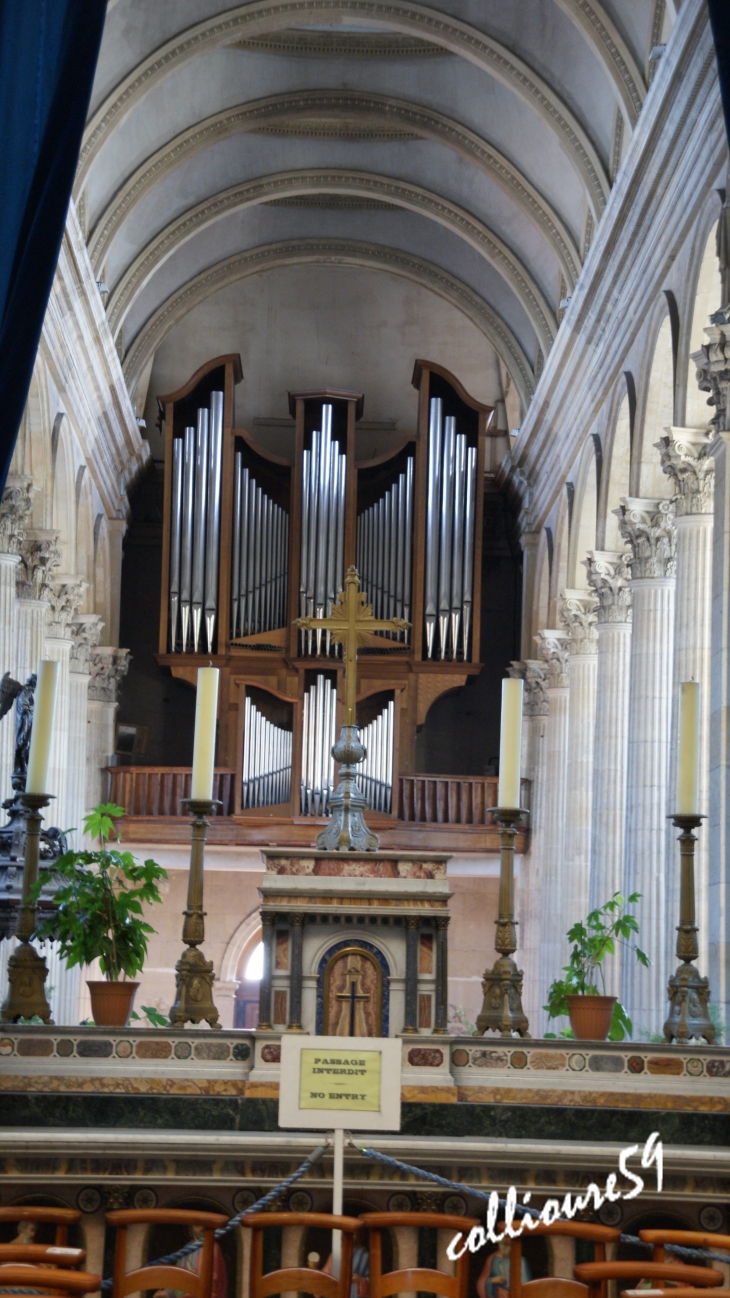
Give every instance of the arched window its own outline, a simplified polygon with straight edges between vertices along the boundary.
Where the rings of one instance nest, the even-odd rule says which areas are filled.
[[[238,986],[236,993],[234,1017],[234,1028],[254,1028],[258,1025],[259,988],[263,972],[263,945],[260,926],[242,952],[239,964]]]

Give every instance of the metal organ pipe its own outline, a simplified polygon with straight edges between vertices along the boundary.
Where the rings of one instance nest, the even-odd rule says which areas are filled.
[[[182,652],[213,652],[218,616],[218,593],[224,397],[222,392],[215,391],[210,394],[209,409],[198,408],[196,426],[186,426],[181,437],[173,437],[172,460],[172,493],[169,594],[170,598],[170,649],[174,652],[179,646]],[[200,643],[205,622],[205,644]]]
[[[184,446],[183,440],[178,438],[173,440],[173,464],[170,561],[169,595],[170,611],[170,640],[173,652],[176,644],[180,591],[180,553],[181,549]]]
[[[269,498],[252,476],[249,468],[244,466],[242,452],[237,450],[234,461],[234,511],[231,600],[233,637],[244,637],[285,626],[288,546],[288,516],[282,508]]]
[[[208,410],[199,409],[198,414],[196,438],[195,473],[195,499],[193,533],[192,601],[193,650],[197,654],[199,650],[201,625],[205,590],[204,579],[208,473]]]
[[[471,621],[473,598],[477,452],[475,447],[469,447],[466,435],[456,433],[456,420],[452,415],[443,419],[441,398],[431,398],[429,413],[429,452],[426,532],[425,627],[427,655],[431,659],[438,649],[441,658],[456,658],[460,652],[465,661],[470,660]],[[438,621],[438,647],[435,633]]]
[[[412,537],[413,458],[409,456],[404,470],[383,495],[359,516],[357,531],[357,565],[363,588],[372,606],[375,618],[385,619],[397,616],[408,620],[410,610]],[[404,634],[406,644],[410,635],[407,630]],[[379,633],[391,636],[397,633]]]
[[[334,761],[330,753],[336,739],[336,688],[328,677],[318,674],[312,684],[305,690],[303,700],[302,768],[301,772],[300,805],[302,814],[316,816],[329,815],[328,804],[334,788]]]
[[[328,616],[343,582],[346,458],[332,434],[332,405],[326,402],[322,407],[321,428],[312,431],[311,448],[303,452],[302,475],[302,514],[300,548],[300,615],[320,617]],[[322,630],[301,633],[301,652],[321,654],[323,645]],[[330,645],[330,637],[328,632],[323,642],[325,653],[339,653],[339,647]]]
[[[271,805],[288,802],[291,796],[292,732],[269,721],[247,695],[244,704],[244,724],[241,804],[243,808]]]
[[[223,392],[212,392],[210,398],[209,431],[208,496],[205,560],[205,615],[207,651],[212,652],[214,642],[218,595],[218,563],[220,528],[221,482],[223,434]]]
[[[180,609],[182,652],[186,652],[190,626],[192,579],[193,518],[194,506],[195,462],[195,429],[190,426],[185,428],[183,441],[184,451],[180,570]],[[172,627],[171,646],[174,653],[176,628]]]
[[[361,742],[366,750],[366,757],[358,768],[357,777],[367,801],[372,810],[384,812],[390,814],[392,809],[393,753],[394,725],[394,701],[391,699],[376,718],[359,731]]]

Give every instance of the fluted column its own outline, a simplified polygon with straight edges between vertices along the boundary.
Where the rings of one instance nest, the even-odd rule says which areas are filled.
[[[649,970],[639,966],[632,954],[624,948],[621,971],[622,1000],[634,1024],[635,1036],[642,1030],[659,1030],[665,1008],[667,980],[667,932],[671,923],[667,908],[666,817],[669,811],[668,788],[675,592],[675,555],[676,537],[670,499],[625,498],[617,512],[621,534],[629,546],[633,619],[627,755],[627,807],[623,893],[641,893],[637,914],[641,933],[640,944],[654,962]]]
[[[68,627],[72,636],[69,669],[69,728],[67,804],[68,810],[68,826],[74,830],[71,839],[74,846],[81,849],[83,837],[83,820],[87,807],[86,799],[87,787],[88,707],[88,692],[90,680],[90,652],[98,643],[102,625],[100,616],[96,614],[77,614]]]
[[[715,464],[713,526],[711,640],[710,756],[709,791],[709,877],[708,898],[709,920],[709,965],[707,969],[713,1001],[719,1005],[725,1025],[730,1024],[730,313],[724,310],[713,317],[714,323],[704,330],[707,341],[692,358],[697,368],[697,380],[701,391],[710,392],[708,417],[714,408],[712,454]]]
[[[710,754],[709,747],[711,651],[713,497],[715,462],[710,452],[712,434],[702,430],[672,427],[658,444],[663,470],[672,478],[676,491],[674,502],[676,532],[676,596],[669,785],[670,811],[675,809],[679,684],[693,679],[701,684],[699,808],[702,815],[708,812]],[[695,849],[695,899],[699,949],[698,966],[704,975],[708,972],[709,934],[709,837],[704,824],[698,834]],[[670,969],[674,962],[676,938],[674,925],[678,922],[680,866],[676,827],[667,822],[667,837],[669,929],[667,959]]]
[[[14,678],[17,668],[18,633],[16,589],[17,571],[20,564],[20,550],[24,535],[24,529],[31,513],[31,479],[9,476],[0,506],[0,676],[7,670]],[[14,762],[14,715],[0,726],[0,800],[11,795],[10,781]]]
[[[17,677],[23,684],[31,673],[36,671],[45,649],[46,621],[51,593],[50,579],[60,563],[60,554],[57,543],[59,534],[54,531],[34,529],[26,531],[20,546],[20,562],[16,571],[17,615]]]
[[[516,958],[518,965],[524,972],[522,1000],[534,1036],[540,1036],[545,1029],[545,1015],[542,1008],[545,998],[540,965],[541,930],[542,866],[545,835],[546,782],[545,761],[545,741],[549,704],[545,688],[546,664],[538,660],[527,660],[511,663],[509,675],[524,680],[523,711],[523,749],[522,766],[524,777],[531,781],[530,804],[530,850],[521,858],[519,880],[516,892],[519,947]]]
[[[129,668],[130,650],[106,646],[90,647],[89,658],[90,680],[88,690],[87,772],[86,805],[92,807],[107,799],[107,790],[105,769],[110,763],[115,750],[115,734],[118,688]]]
[[[630,670],[631,629],[631,607],[630,574],[626,554],[619,552],[590,551],[586,563],[589,583],[598,597],[597,621],[596,713],[594,745],[589,909],[599,907],[623,888],[624,844],[626,807],[627,747]],[[612,961],[606,970],[608,994],[620,995],[620,969],[618,961]]]
[[[539,655],[546,666],[545,686],[548,699],[548,712],[545,743],[545,829],[540,850],[542,873],[540,960],[540,990],[543,995],[555,977],[559,977],[567,958],[568,947],[565,935],[572,919],[566,912],[565,827],[566,820],[569,707],[569,636],[564,630],[546,629],[536,635]]]
[[[64,828],[80,828],[69,819],[72,809],[69,804],[69,764],[76,756],[71,753],[70,738],[71,711],[70,706],[70,664],[72,644],[70,625],[81,602],[85,583],[74,577],[54,577],[51,582],[45,646],[45,657],[59,663],[59,669],[49,771],[49,790],[55,797],[50,814],[53,823]]]
[[[590,865],[597,657],[596,609],[597,600],[593,591],[567,589],[559,596],[559,617],[570,637],[569,677],[570,683],[568,730],[567,800],[565,841],[566,883],[564,905],[570,923],[585,917],[588,901]]]

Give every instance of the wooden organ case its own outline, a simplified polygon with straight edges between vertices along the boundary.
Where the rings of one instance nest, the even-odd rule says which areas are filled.
[[[434,701],[480,671],[482,520],[485,441],[494,411],[470,397],[455,376],[434,362],[416,361],[412,382],[419,395],[417,435],[399,437],[385,455],[359,459],[357,426],[363,412],[363,394],[329,389],[289,393],[294,429],[291,457],[275,456],[234,424],[234,390],[243,377],[238,355],[224,355],[202,366],[182,389],[159,398],[165,429],[165,478],[159,663],[194,686],[198,667],[211,662],[221,669],[217,765],[236,769],[233,815],[253,830],[265,826],[267,843],[309,843],[324,817],[335,776],[330,749],[341,723],[343,670],[340,651],[323,632],[300,632],[293,624],[301,614],[327,615],[349,565],[355,564],[376,617],[404,617],[412,624],[409,633],[378,636],[360,653],[358,667],[358,724],[369,756],[359,770],[374,827],[397,821],[399,777],[415,773],[416,735]]]

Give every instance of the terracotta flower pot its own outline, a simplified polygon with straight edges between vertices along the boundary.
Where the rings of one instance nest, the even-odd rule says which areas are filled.
[[[610,1029],[613,1012],[617,997],[613,996],[575,994],[565,996],[569,1009],[570,1024],[577,1040],[606,1040]]]
[[[91,999],[92,1016],[96,1025],[104,1027],[122,1027],[126,1025],[133,1006],[135,994],[139,986],[138,982],[128,981],[88,980],[87,984]]]

